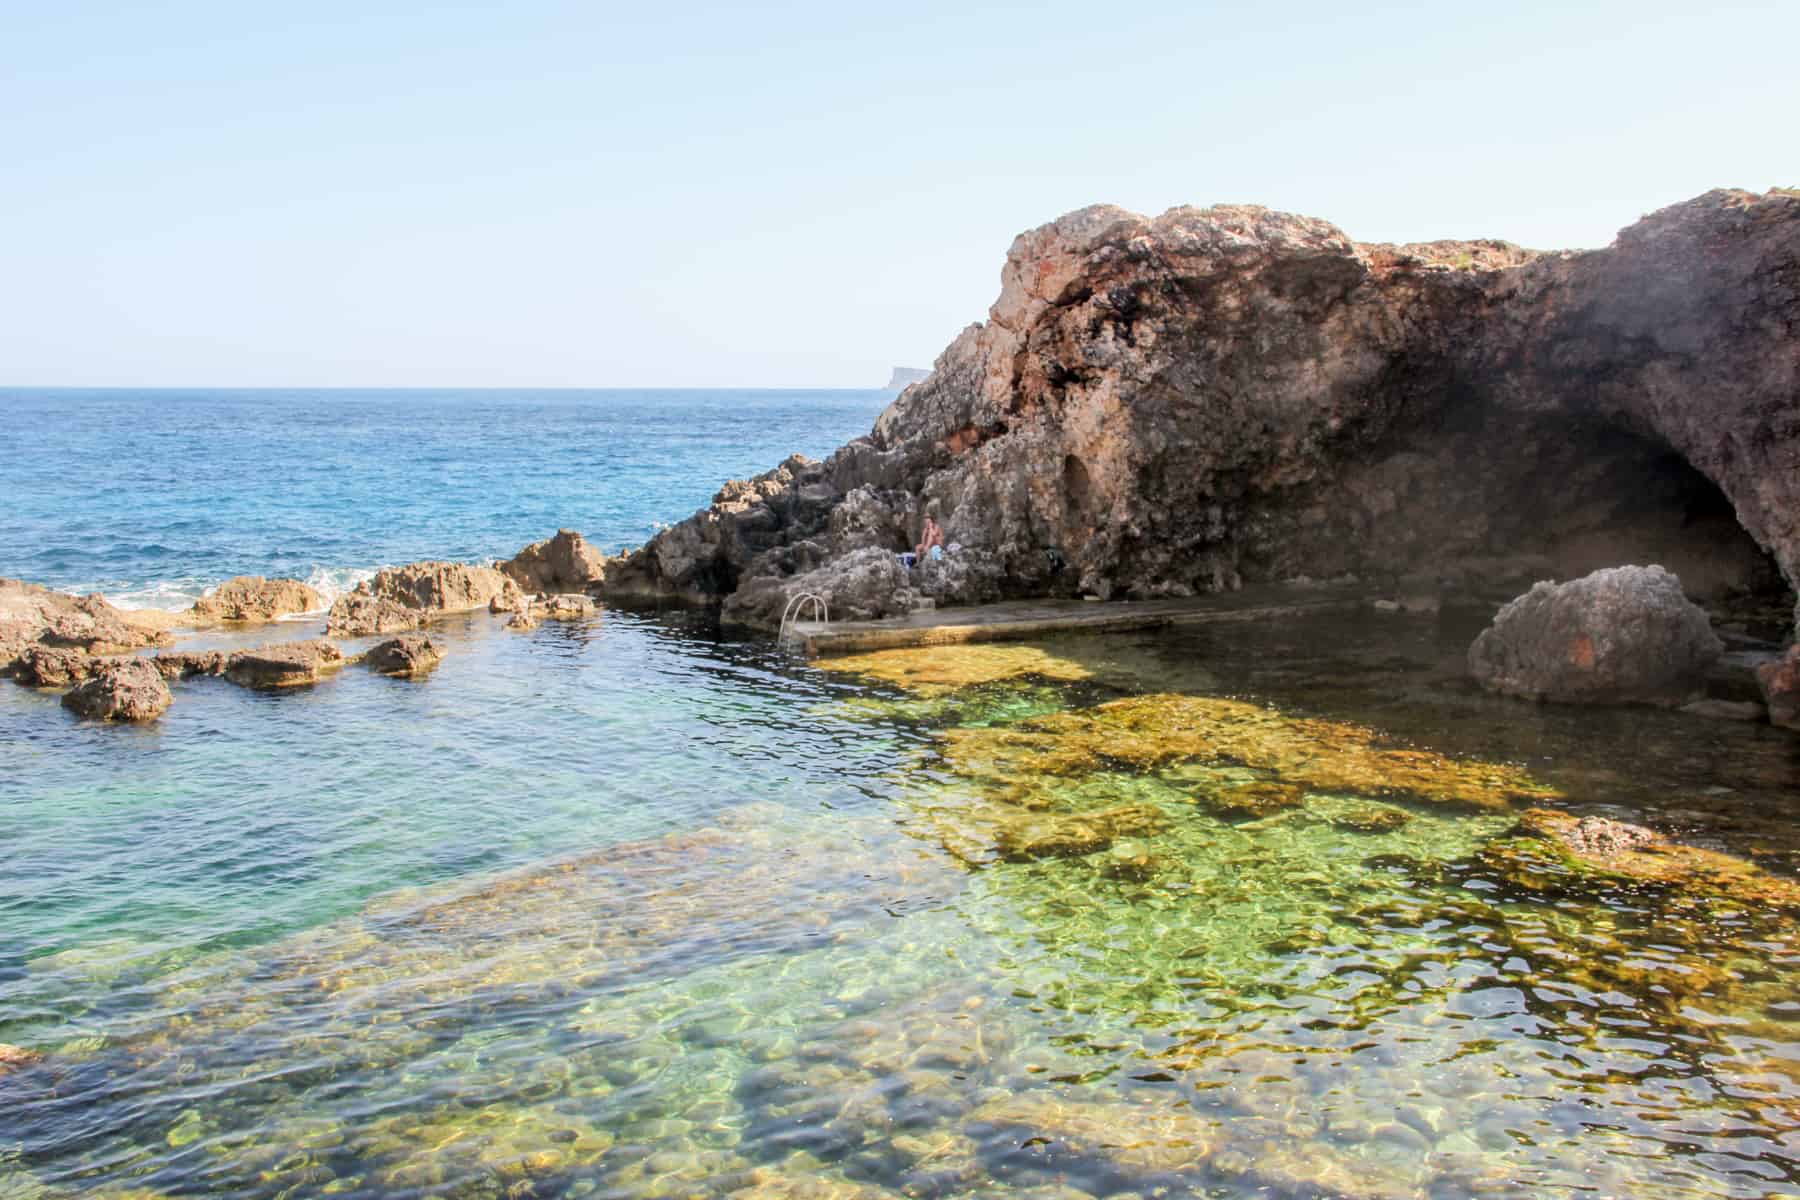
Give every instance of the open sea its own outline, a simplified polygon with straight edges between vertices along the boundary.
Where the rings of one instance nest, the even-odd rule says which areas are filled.
[[[434,625],[448,657],[422,681],[347,670],[315,687],[273,695],[192,679],[157,723],[123,728],[75,720],[51,693],[0,682],[0,1044],[0,1140],[0,1200],[191,1197],[737,1197],[744,1200],[1343,1198],[1800,1196],[1800,738],[1776,729],[1643,709],[1587,710],[1513,703],[1473,691],[1461,662],[1481,615],[1321,614],[1282,622],[930,650],[813,664],[692,612],[608,612],[515,634],[484,612]],[[719,485],[863,434],[892,394],[874,391],[42,391],[0,390],[0,575],[172,609],[235,573],[293,576],[339,591],[381,566],[425,558],[491,560],[568,526],[612,552],[705,505]],[[1593,869],[1532,836],[1531,808],[1644,821],[1701,851],[1657,855],[1654,881]],[[202,649],[317,635],[320,620],[185,638]]]

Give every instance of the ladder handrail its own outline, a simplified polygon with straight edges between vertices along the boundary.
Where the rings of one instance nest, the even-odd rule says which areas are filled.
[[[787,640],[791,629],[797,632],[798,626],[809,610],[823,626],[830,623],[828,603],[820,594],[809,592],[803,592],[789,598],[784,608],[778,635],[778,642]]]

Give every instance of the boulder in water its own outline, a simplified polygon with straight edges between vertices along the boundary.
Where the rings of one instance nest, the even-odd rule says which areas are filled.
[[[230,656],[224,671],[225,678],[241,686],[257,689],[278,689],[313,684],[344,666],[344,654],[334,645],[322,638],[241,651]]]
[[[1706,672],[1724,651],[1704,611],[1685,597],[1677,576],[1655,565],[1608,568],[1566,583],[1541,582],[1505,606],[1469,650],[1469,664],[1476,679],[1489,691],[1535,699],[1572,703],[1680,705],[1703,686]]]
[[[423,621],[423,614],[390,599],[375,597],[359,591],[344,594],[332,605],[327,618],[327,635],[334,637],[357,637],[410,631],[419,628]]]
[[[534,613],[543,618],[568,620],[592,617],[597,611],[597,607],[592,598],[580,593],[566,593],[549,596],[531,608]]]
[[[363,658],[365,665],[379,674],[395,677],[411,677],[422,676],[436,667],[444,657],[442,646],[427,635],[420,633],[408,633],[375,646]]]
[[[1764,695],[1770,723],[1790,729],[1800,730],[1800,643],[1789,647],[1783,658],[1758,667],[1756,673],[1758,683]]]
[[[309,585],[293,579],[270,579],[258,576],[240,576],[229,580],[194,604],[189,614],[200,622],[269,622],[284,616],[315,611],[323,606],[323,597]]]
[[[157,667],[146,659],[131,658],[102,663],[89,679],[63,697],[64,706],[85,717],[110,721],[142,722],[156,718],[171,705],[172,697]]]

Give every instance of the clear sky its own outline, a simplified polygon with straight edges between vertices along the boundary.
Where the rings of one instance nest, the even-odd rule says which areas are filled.
[[[892,365],[927,365],[963,324],[985,317],[1011,237],[1084,203],[1111,202],[1150,213],[1183,203],[1256,202],[1328,219],[1363,241],[1494,235],[1537,246],[1598,246],[1642,213],[1717,186],[1800,185],[1800,2],[1201,3],[654,3],[106,3],[0,0],[0,384],[323,386],[880,386]]]

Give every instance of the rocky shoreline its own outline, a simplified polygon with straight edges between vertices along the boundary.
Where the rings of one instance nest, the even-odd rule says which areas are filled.
[[[711,505],[608,566],[603,592],[616,599],[676,599],[719,606],[725,619],[772,630],[789,596],[815,591],[848,617],[882,617],[933,605],[1051,596],[1156,598],[1234,589],[1244,584],[1352,578],[1397,595],[1517,594],[1533,582],[1629,564],[1664,564],[1699,598],[1792,617],[1800,549],[1800,191],[1715,191],[1643,218],[1603,251],[1542,253],[1495,241],[1360,245],[1326,222],[1250,206],[1175,209],[1153,220],[1109,206],[1084,209],[1021,236],[1011,248],[988,322],[968,327],[862,437],[818,462],[795,456],[758,478],[725,484]],[[933,511],[955,553],[918,571],[898,565]]]
[[[1012,598],[1175,598],[1263,583],[1357,587],[1381,612],[1428,614],[1457,603],[1504,609],[1470,654],[1471,675],[1495,692],[1568,703],[1652,703],[1800,727],[1800,650],[1791,643],[1800,551],[1800,192],[1715,191],[1643,218],[1603,251],[1542,253],[1495,241],[1360,245],[1326,222],[1248,206],[1173,210],[1154,220],[1111,207],[1084,208],[1016,239],[988,323],[970,327],[859,437],[820,462],[795,455],[761,477],[725,483],[709,507],[611,559],[569,529],[490,566],[427,561],[386,569],[329,605],[326,639],[413,635],[441,615],[486,610],[527,631],[541,618],[586,619],[606,604],[707,604],[727,622],[772,631],[792,598],[814,592],[841,618],[874,618]],[[129,720],[164,708],[160,676],[220,675],[252,687],[311,682],[336,665],[329,640],[288,645],[285,663],[159,657],[159,679],[120,679],[111,658],[170,645],[175,630],[254,625],[320,611],[324,598],[298,580],[232,579],[182,614],[139,612],[0,580],[0,671],[29,686],[83,689],[82,710]],[[946,547],[916,563],[905,559],[928,513],[942,525]],[[440,655],[390,643],[379,657],[414,675]],[[1729,659],[1742,678],[1722,696],[1705,683]]]

